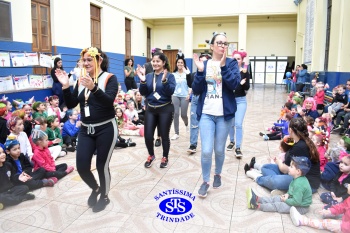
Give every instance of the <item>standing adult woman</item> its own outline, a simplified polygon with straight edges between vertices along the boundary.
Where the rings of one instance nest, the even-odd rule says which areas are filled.
[[[56,70],[64,70],[63,68],[62,59],[58,57],[57,56],[54,60],[54,66],[51,71],[51,76],[53,80],[52,91],[53,91],[53,95],[55,95],[59,97],[59,103],[62,105],[64,101],[63,96],[62,89],[62,85],[59,81],[56,75]]]
[[[81,55],[86,71],[79,80],[72,93],[69,88],[68,75],[63,71],[57,69],[56,74],[63,87],[63,92],[67,107],[71,109],[80,104],[82,125],[78,137],[79,143],[77,147],[77,156],[76,154],[77,169],[81,177],[88,186],[93,190],[88,200],[88,205],[93,208],[93,212],[98,212],[104,209],[109,202],[108,195],[111,179],[109,169],[109,163],[117,138],[118,129],[115,119],[115,112],[113,106],[114,100],[118,91],[118,83],[115,75],[107,73],[108,65],[108,56],[99,49],[94,47],[90,47],[82,50]],[[92,157],[96,149],[97,152],[96,163],[100,183],[99,187],[96,180],[90,170]],[[100,193],[100,198],[97,202],[97,198]]]
[[[232,150],[236,143],[236,148],[235,150],[236,158],[242,158],[241,146],[243,137],[243,129],[242,127],[245,114],[247,107],[246,93],[250,87],[250,83],[249,78],[250,76],[247,70],[248,64],[247,60],[244,64],[244,68],[242,65],[243,59],[247,59],[247,53],[243,51],[239,52],[240,51],[234,51],[232,55],[237,61],[240,71],[241,79],[239,84],[235,90],[235,98],[237,106],[237,109],[234,120],[230,129],[230,143],[227,147],[227,150]],[[235,142],[235,135],[237,137]]]
[[[174,93],[172,97],[172,101],[174,105],[174,125],[175,135],[170,139],[175,140],[179,138],[179,124],[180,108],[181,110],[181,117],[184,122],[186,127],[186,131],[188,131],[188,119],[187,112],[189,103],[189,99],[191,92],[191,75],[186,65],[186,62],[184,58],[181,57],[176,60],[176,67],[173,74],[176,81],[176,85]]]
[[[214,33],[212,38],[209,43],[212,51],[212,59],[205,61],[200,61],[197,54],[194,54],[194,61],[198,69],[192,85],[193,92],[199,94],[197,109],[197,118],[199,122],[199,126],[201,138],[201,144],[202,148],[201,159],[203,182],[198,192],[199,196],[206,197],[209,188],[209,184],[213,150],[215,153],[215,173],[214,177],[213,188],[219,188],[221,185],[221,173],[225,157],[225,143],[237,108],[234,98],[234,91],[241,80],[240,73],[236,59],[226,58],[227,49],[228,45],[227,38],[225,33]]]
[[[246,174],[249,177],[253,179],[260,185],[272,190],[276,189],[285,191],[288,190],[289,185],[294,178],[288,174],[288,170],[293,156],[304,156],[308,158],[311,162],[311,166],[310,170],[306,175],[312,189],[312,192],[315,193],[320,185],[320,164],[319,155],[317,149],[315,145],[309,137],[309,135],[306,123],[303,119],[298,117],[299,118],[292,118],[290,122],[288,130],[290,137],[294,139],[294,144],[292,148],[285,154],[285,162],[277,158],[275,160],[275,164],[266,164],[261,167],[261,173],[254,169],[247,171]]]
[[[126,87],[128,92],[131,89],[137,89],[137,86],[134,77],[134,63],[133,59],[127,58],[124,63],[125,65],[124,70],[125,78],[124,82]]]
[[[308,68],[305,64],[301,64],[301,66],[299,66],[299,70],[297,74],[296,91],[301,92],[303,91],[305,85],[306,79],[308,76],[307,68]]]
[[[154,72],[150,73],[145,76],[145,68],[138,65],[136,72],[140,80],[140,91],[141,95],[145,96],[147,101],[147,105],[145,116],[144,136],[146,145],[149,155],[144,165],[147,168],[151,167],[154,160],[156,159],[154,151],[153,138],[156,126],[158,129],[162,139],[163,155],[160,166],[160,168],[166,168],[168,164],[168,157],[170,146],[169,134],[173,118],[174,108],[171,97],[174,92],[176,83],[175,80],[174,75],[167,72],[170,68],[165,55],[159,52],[155,52],[152,56],[152,64]]]

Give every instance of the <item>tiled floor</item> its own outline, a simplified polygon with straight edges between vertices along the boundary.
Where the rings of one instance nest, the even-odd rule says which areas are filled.
[[[223,186],[219,189],[211,189],[207,197],[203,199],[196,196],[191,212],[196,216],[188,221],[178,223],[166,222],[156,218],[157,212],[163,213],[159,210],[159,202],[154,199],[157,194],[168,189],[176,188],[190,192],[196,195],[201,184],[200,149],[194,156],[189,156],[186,152],[189,145],[189,133],[185,133],[184,123],[180,119],[180,138],[172,142],[168,169],[159,169],[162,148],[156,148],[157,159],[151,169],[145,169],[143,165],[147,156],[147,152],[143,139],[139,137],[132,138],[137,144],[135,148],[115,149],[110,165],[112,178],[110,194],[111,203],[107,206],[106,210],[99,213],[93,213],[87,205],[87,199],[91,191],[81,179],[76,171],[61,180],[52,188],[47,187],[34,191],[36,196],[35,200],[22,203],[14,207],[10,207],[0,211],[0,232],[141,232],[247,232],[321,232],[307,227],[295,227],[287,214],[267,213],[247,209],[245,191],[247,187],[253,187],[259,195],[270,195],[269,191],[261,187],[245,176],[243,168],[244,164],[250,161],[251,157],[255,156],[258,162],[266,162],[269,158],[278,154],[278,141],[263,141],[257,133],[272,124],[277,117],[286,97],[285,90],[280,86],[257,85],[248,92],[248,108],[244,124],[244,140],[242,148],[244,155],[243,160],[237,160],[232,152],[227,152],[222,175]],[[318,193],[314,194],[311,208],[308,216],[321,217],[317,213],[322,207]],[[58,159],[57,163],[65,162],[71,165],[75,165],[75,154],[71,153],[67,157]],[[171,136],[175,133],[171,129]],[[94,174],[98,175],[95,169]]]

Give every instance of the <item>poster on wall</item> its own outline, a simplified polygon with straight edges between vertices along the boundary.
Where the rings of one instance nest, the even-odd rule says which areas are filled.
[[[39,65],[38,57],[38,53],[27,53],[25,54],[27,61],[27,65],[31,66],[38,65]]]
[[[1,93],[9,91],[13,91],[14,89],[13,80],[11,76],[6,76],[8,77],[0,77],[0,91]]]
[[[44,54],[40,54],[40,58],[39,60],[40,66],[47,67],[47,68],[51,68],[52,63],[51,56],[49,56]]]
[[[11,58],[13,67],[21,67],[29,65],[27,63],[27,59],[25,55],[25,53],[12,53],[10,54]]]
[[[43,77],[40,75],[30,75],[29,78],[30,87],[33,88],[43,88],[44,86],[43,81]]]
[[[51,76],[49,75],[44,75],[43,77],[42,75],[43,81],[43,88],[52,88],[53,82],[53,80]]]
[[[9,67],[11,66],[10,61],[10,57],[9,53],[5,52],[0,52],[0,67]]]
[[[266,72],[275,72],[276,66],[275,68],[276,62],[274,61],[272,62],[266,62]]]
[[[28,80],[28,76],[26,75],[24,76],[17,76],[13,77],[14,82],[15,86],[15,90],[21,90],[30,88],[29,82]]]

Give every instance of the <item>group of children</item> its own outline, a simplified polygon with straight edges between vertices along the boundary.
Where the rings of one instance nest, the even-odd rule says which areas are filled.
[[[321,111],[321,102],[323,108],[323,100],[318,103],[317,102],[318,98],[322,99],[322,95],[318,92],[324,92],[324,86],[318,83],[319,85],[314,97],[309,97],[302,101],[303,97],[296,93],[291,92],[288,97],[287,103],[283,106],[278,122],[268,129],[271,133],[267,134],[259,133],[265,140],[281,140],[280,145],[281,154],[277,156],[284,162],[284,154],[293,147],[293,141],[288,132],[289,122],[293,117],[302,117],[307,124],[308,133],[315,145],[319,155],[321,179],[321,186],[328,191],[320,195],[321,202],[325,203],[324,209],[320,213],[325,217],[330,217],[334,218],[337,215],[344,214],[341,220],[326,219],[322,220],[310,219],[302,215],[307,212],[312,202],[312,191],[309,183],[305,176],[309,170],[311,165],[310,160],[306,157],[293,157],[291,165],[288,173],[293,179],[286,194],[269,197],[258,197],[251,188],[247,188],[247,201],[249,209],[258,209],[262,211],[273,211],[283,213],[290,213],[293,223],[297,226],[304,225],[320,229],[326,229],[332,231],[336,230],[344,232],[350,232],[350,188],[348,185],[350,181],[350,139],[348,135],[342,136],[337,143],[330,144],[331,131],[333,127],[333,120],[334,114],[340,107],[344,107],[343,99],[348,100],[344,97],[345,87],[342,85],[338,86],[337,93],[334,93],[334,102],[328,107],[329,113],[323,113],[320,117],[318,110]],[[246,164],[244,168],[246,173],[251,169],[259,169],[262,165],[255,162],[255,158],[252,158],[250,164]]]

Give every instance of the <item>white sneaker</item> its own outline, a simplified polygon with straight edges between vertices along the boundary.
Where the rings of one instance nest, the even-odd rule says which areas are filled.
[[[178,134],[174,134],[173,138],[172,136],[171,139],[172,140],[176,140],[180,137],[179,136]]]
[[[277,189],[275,189],[271,191],[271,195],[273,196],[282,195],[286,193],[285,191]]]
[[[64,157],[67,153],[65,151],[61,151],[59,155],[56,157]]]
[[[301,220],[302,216],[301,215],[298,211],[293,205],[290,209],[290,216],[292,221],[295,226],[300,226],[301,224]]]
[[[263,175],[259,172],[259,171],[255,169],[252,169],[246,172],[246,174],[247,176],[255,181],[256,181],[257,178]]]

